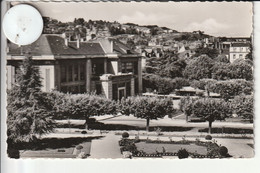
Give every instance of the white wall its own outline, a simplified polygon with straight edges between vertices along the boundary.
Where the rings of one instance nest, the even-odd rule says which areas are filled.
[[[6,67],[7,71],[7,80],[6,78],[7,89],[11,89],[13,82],[14,84],[15,74],[15,67],[11,66],[12,65],[7,65],[7,69]]]
[[[54,65],[42,65],[44,66],[39,66],[40,74],[42,78],[42,86],[43,84],[42,91],[48,92],[49,91],[50,91],[55,88],[54,77],[55,79],[54,72]],[[49,74],[47,74],[48,72],[46,71],[49,71]]]
[[[118,73],[118,61],[111,61],[112,67],[115,75],[119,74]]]

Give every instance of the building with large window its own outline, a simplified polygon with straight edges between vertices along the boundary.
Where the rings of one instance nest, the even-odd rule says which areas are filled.
[[[247,54],[250,52],[250,43],[232,43],[229,49],[229,59],[232,64],[236,59],[245,59]]]
[[[8,47],[9,49],[7,59],[7,80],[8,88],[11,88],[13,83],[15,82],[15,76],[20,63],[24,58],[26,53],[30,53],[36,66],[39,66],[43,84],[42,90],[48,92],[54,89],[64,92],[75,93],[95,92],[98,94],[102,94],[111,99],[116,99],[142,93],[141,55],[130,49],[122,43],[114,39],[108,38],[97,39],[89,41],[83,41],[79,39],[72,41],[65,36],[57,35],[42,35],[37,41],[30,45],[20,47],[10,43]]]

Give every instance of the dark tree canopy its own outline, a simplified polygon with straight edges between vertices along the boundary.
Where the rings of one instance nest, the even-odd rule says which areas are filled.
[[[28,55],[23,61],[18,71],[16,78],[16,82],[10,91],[8,91],[8,104],[7,108],[8,112],[8,116],[7,120],[8,128],[7,132],[8,134],[8,138],[14,141],[19,141],[30,140],[34,139],[37,135],[42,136],[40,135],[53,131],[54,123],[52,119],[53,112],[52,111],[52,106],[47,99],[46,94],[41,91],[41,78],[39,74],[39,69],[35,66],[33,64],[32,58]]]
[[[184,71],[184,77],[188,78],[189,79],[195,79],[197,80],[205,78],[211,78],[212,72],[212,67],[214,63],[214,61],[210,58],[207,56],[201,56],[196,58],[195,58],[191,60],[190,61],[186,67]]]
[[[150,120],[161,118],[163,118],[167,115],[171,115],[175,111],[173,108],[173,104],[171,100],[167,99],[161,99],[153,97],[144,97],[139,96],[135,97],[130,97],[121,100],[120,109],[122,114],[126,115],[130,115],[131,114],[136,117],[139,118],[148,120],[147,121],[147,131],[149,131],[149,124]]]

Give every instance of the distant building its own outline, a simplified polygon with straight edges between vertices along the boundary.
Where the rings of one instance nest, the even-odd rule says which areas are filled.
[[[245,59],[246,55],[250,52],[250,44],[248,43],[232,43],[229,49],[229,55],[230,53],[229,58],[230,62],[232,63],[237,59]]]
[[[123,97],[132,96],[136,94],[142,93],[141,55],[127,47],[127,46],[116,40],[108,38],[82,42],[81,40],[71,41],[59,35],[47,35],[43,34],[37,41],[30,45],[18,47],[18,46],[10,43],[7,59],[7,65],[8,73],[7,80],[8,88],[11,88],[15,81],[15,76],[19,67],[19,65],[24,58],[26,51],[30,53],[35,63],[39,68],[41,74],[43,87],[42,90],[48,92],[55,88],[59,91],[63,92],[76,93],[95,92],[104,95],[108,98],[117,100]]]

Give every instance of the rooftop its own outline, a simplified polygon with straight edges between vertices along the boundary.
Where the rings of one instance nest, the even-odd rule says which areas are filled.
[[[106,41],[101,41],[102,39],[86,41],[81,41],[77,46],[77,41],[68,41],[67,44],[65,40],[61,35],[47,34],[42,34],[39,39],[33,43],[29,45],[23,46],[19,46],[12,43],[9,43],[9,50],[8,55],[18,56],[30,52],[32,56],[49,55],[100,55],[104,55],[108,53],[112,53],[120,55],[129,54],[133,54],[131,55],[137,54],[139,54],[122,43],[114,39],[102,38]],[[108,51],[109,46],[110,47],[110,51]]]

